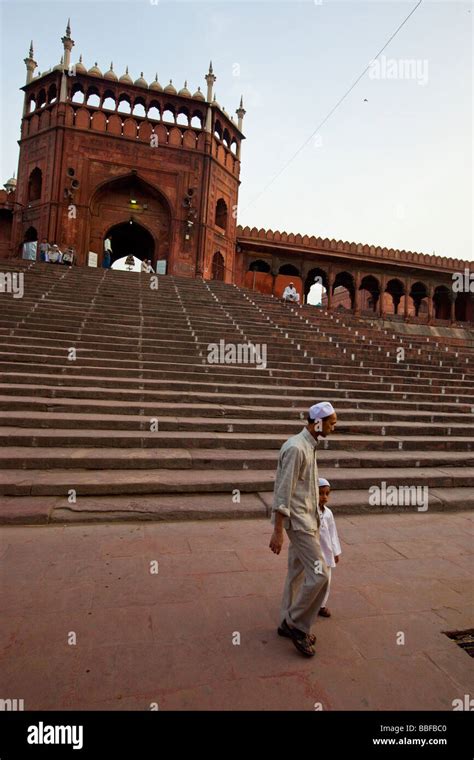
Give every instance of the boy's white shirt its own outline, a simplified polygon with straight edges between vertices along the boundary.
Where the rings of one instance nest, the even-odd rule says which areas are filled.
[[[320,543],[325,562],[330,567],[335,567],[336,565],[334,558],[342,553],[335,522],[333,514],[329,507],[325,506],[324,510],[321,510],[320,539]]]

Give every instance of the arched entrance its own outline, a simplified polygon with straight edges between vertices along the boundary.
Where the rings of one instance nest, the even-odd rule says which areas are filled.
[[[103,240],[109,238],[111,242],[112,253],[111,258],[111,264],[121,258],[132,255],[141,260],[150,259],[153,263],[155,246],[153,237],[147,229],[135,222],[130,220],[115,225],[108,230]]]
[[[109,181],[98,187],[92,197],[90,207],[90,224],[89,251],[97,253],[100,267],[106,261],[104,254],[104,241],[111,237],[111,263],[131,253],[139,259],[150,259],[155,269],[157,263],[169,260],[171,235],[171,207],[163,193],[143,179],[137,173],[134,172]]]

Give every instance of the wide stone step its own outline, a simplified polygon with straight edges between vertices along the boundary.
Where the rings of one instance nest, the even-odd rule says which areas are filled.
[[[62,496],[0,497],[0,518],[2,522],[11,524],[86,523],[120,521],[165,521],[215,519],[241,519],[246,518],[269,519],[272,497],[268,492],[240,493],[239,501],[232,500],[227,493],[165,494],[133,496],[83,496],[72,504]],[[368,493],[351,489],[331,492],[331,509],[337,515],[388,513],[418,511],[418,506],[394,506],[372,505],[368,503]],[[425,514],[432,512],[470,510],[474,509],[474,488],[430,488],[428,496],[428,509]]]
[[[68,470],[0,470],[0,496],[21,496],[60,495],[73,498],[90,495],[177,493],[201,493],[228,492],[230,497],[237,492],[249,492],[272,491],[275,477],[275,470],[247,470],[227,472],[216,470],[171,470],[167,469],[118,471],[104,469],[100,471]],[[375,486],[382,488],[392,485],[406,487],[436,488],[465,487],[474,487],[474,468],[454,467],[432,468],[402,468],[395,470],[376,469],[362,470],[358,468],[332,469],[328,468],[323,472],[333,489],[367,490]]]
[[[278,450],[235,449],[231,450],[223,448],[205,449],[169,448],[128,449],[108,448],[65,448],[47,449],[3,446],[0,452],[0,468],[5,469],[112,469],[199,469],[253,470],[277,467]],[[389,468],[410,467],[474,467],[474,453],[452,451],[370,451],[322,450],[318,452],[318,467],[341,468],[378,468],[382,465]]]
[[[263,411],[268,407],[284,410],[292,409],[306,411],[315,401],[314,391],[305,395],[285,397],[282,391],[278,396],[278,389],[271,395],[255,391],[251,394],[239,394],[227,393],[223,390],[204,393],[190,390],[193,386],[187,386],[187,390],[137,390],[136,387],[127,389],[109,388],[102,388],[95,386],[81,387],[75,386],[65,387],[62,383],[47,385],[41,384],[5,383],[0,385],[0,391],[8,408],[13,409],[15,404],[34,397],[26,394],[37,392],[38,403],[47,403],[45,399],[54,399],[54,403],[70,402],[74,400],[89,401],[93,403],[97,400],[123,404],[124,399],[131,408],[136,404],[168,403],[181,409],[183,404],[202,404],[227,405],[237,410],[240,406],[251,407],[258,405]],[[438,395],[431,403],[427,403],[381,397],[373,399],[348,398],[337,396],[337,410],[355,409],[364,414],[378,414],[379,410],[385,413],[404,413],[425,412],[451,417],[455,422],[457,417],[472,414],[472,406],[468,404],[444,403]]]
[[[296,433],[301,429],[302,419],[263,419],[253,418],[251,409],[246,419],[227,417],[223,419],[196,416],[188,419],[184,416],[169,415],[158,417],[156,411],[149,416],[144,409],[143,414],[112,414],[72,413],[28,411],[27,416],[18,412],[3,411],[2,418],[4,424],[16,427],[42,427],[86,429],[108,429],[112,424],[115,430],[129,430],[146,431],[159,429],[161,431],[204,431],[236,433],[251,432],[278,432],[289,436]],[[468,437],[472,432],[472,422],[443,424],[438,423],[418,422],[412,420],[404,421],[370,422],[365,419],[351,421],[343,417],[338,424],[338,431],[342,434],[346,432],[351,434],[364,433],[383,436],[387,435],[407,437],[421,433],[425,434]]]
[[[107,415],[119,412],[127,414],[144,414],[148,416],[176,416],[177,406],[176,402],[146,402],[127,399],[127,406],[124,410],[123,400],[110,400],[105,403],[88,398],[72,400],[55,396],[54,400],[42,397],[38,390],[38,396],[24,396],[15,399],[8,395],[0,395],[0,410],[11,411],[21,411],[25,414],[30,412]],[[255,403],[237,406],[221,403],[217,398],[214,403],[190,403],[183,400],[179,401],[179,412],[189,417],[248,418],[264,419],[295,420],[295,415],[305,421],[310,402],[291,406],[259,406],[258,399],[254,399]],[[472,421],[471,407],[463,406],[464,413],[448,412],[425,412],[412,409],[400,409],[368,411],[367,408],[352,408],[349,400],[344,406],[344,418],[346,422],[362,420],[372,422],[412,421],[418,423],[440,424],[444,422],[451,424],[471,425]]]
[[[105,368],[78,367],[78,362],[71,362],[66,365],[54,365],[0,364],[0,382],[7,382],[11,380],[29,382],[35,377],[41,382],[49,381],[49,377],[54,377],[64,384],[84,383],[87,379],[104,387],[135,387],[153,384],[154,387],[185,387],[192,383],[193,387],[203,389],[212,385],[237,393],[246,389],[262,387],[269,389],[273,386],[287,395],[301,392],[309,387],[309,378],[285,377],[271,370],[256,370],[253,375],[246,374],[244,369],[239,373],[228,370],[226,374],[211,370],[207,365],[194,372],[171,371],[151,372],[145,369],[134,372],[130,370],[110,370],[107,377],[103,376]],[[348,398],[355,393],[361,397],[386,397],[388,393],[395,398],[433,401],[442,396],[443,400],[474,405],[474,389],[444,388],[438,389],[434,386],[425,386],[413,381],[403,386],[381,382],[377,383],[346,381],[343,387],[333,381],[321,379],[320,375],[314,374],[311,378],[311,387],[314,395],[336,398],[341,395]],[[241,382],[236,382],[238,373]],[[204,376],[208,382],[203,382]]]
[[[55,363],[58,359],[67,363],[71,348],[75,349],[78,362],[82,365],[87,364],[97,367],[97,362],[110,362],[112,366],[121,369],[128,367],[134,369],[139,364],[153,369],[166,356],[169,364],[174,362],[190,365],[211,364],[208,360],[208,344],[191,341],[165,341],[148,346],[143,342],[136,342],[131,346],[115,346],[113,351],[100,348],[84,347],[83,342],[70,339],[60,346],[36,345],[25,342],[20,346],[2,341],[4,351],[0,356],[6,360],[21,363]],[[474,384],[474,374],[454,370],[444,371],[428,366],[420,369],[419,365],[411,363],[388,365],[384,367],[374,363],[369,367],[365,356],[364,367],[350,365],[352,379],[364,380],[370,378],[370,382],[380,382],[380,377],[391,383],[404,383],[418,380],[423,384],[439,386],[468,388]],[[269,348],[267,355],[267,366],[277,369],[287,370],[297,356],[293,350],[274,350]],[[347,378],[347,366],[340,366],[335,363],[323,367],[313,363],[307,370],[311,376],[317,371],[322,376],[337,382]],[[334,363],[335,357],[330,357]]]
[[[287,434],[246,432],[239,435],[239,433],[194,431],[160,431],[156,432],[121,430],[84,430],[13,427],[1,426],[0,431],[0,446],[63,447],[163,448],[168,446],[172,448],[183,447],[192,449],[199,448],[215,448],[222,447],[233,450],[246,449],[279,449],[286,439]],[[335,434],[320,444],[321,450],[388,451],[421,451],[425,450],[448,451],[474,451],[474,443],[472,437],[450,436],[414,436],[398,438],[391,436]]]
[[[86,523],[120,521],[159,520],[163,521],[259,518],[268,519],[271,507],[271,494],[264,492],[241,493],[239,502],[229,499],[229,494],[215,493],[141,495],[139,499],[133,496],[83,496],[72,504],[63,497],[53,496],[35,496],[23,497],[0,496],[0,518],[3,523],[19,524],[74,523]],[[331,509],[336,515],[367,514],[387,514],[398,512],[419,511],[417,506],[382,506],[368,504],[368,494],[364,491],[343,490],[331,492]],[[472,510],[474,506],[474,488],[431,488],[428,495],[428,509],[425,513],[448,511]]]

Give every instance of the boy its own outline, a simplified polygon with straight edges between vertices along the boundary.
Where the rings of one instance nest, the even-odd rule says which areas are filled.
[[[329,595],[331,579],[331,568],[336,566],[339,561],[339,557],[341,553],[341,549],[334,518],[332,511],[326,505],[328,501],[330,492],[330,483],[324,478],[318,478],[319,492],[319,505],[321,512],[320,537],[321,550],[328,568],[329,578],[327,590],[318,614],[324,617],[329,617],[332,615],[326,605]]]

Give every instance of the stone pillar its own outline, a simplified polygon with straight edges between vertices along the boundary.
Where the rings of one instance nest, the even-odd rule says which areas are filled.
[[[386,277],[381,275],[380,282],[380,292],[378,308],[379,317],[383,318],[385,316],[384,297],[386,285]]]
[[[433,320],[433,286],[429,284],[428,289],[428,297],[427,295],[428,301],[428,324],[432,324]]]
[[[455,323],[456,319],[455,318],[455,306],[456,298],[453,292],[450,299],[451,303],[450,320],[451,324]]]
[[[408,321],[409,300],[410,284],[409,280],[405,280],[404,286],[405,290],[404,311],[404,319]]]
[[[360,271],[356,271],[355,276],[355,281],[354,304],[354,311],[355,315],[360,315],[360,292],[359,290],[361,282],[362,277]]]
[[[332,271],[328,271],[328,280],[327,301],[328,301],[327,310],[330,311],[332,307],[332,290],[334,282]]]

